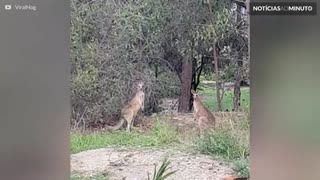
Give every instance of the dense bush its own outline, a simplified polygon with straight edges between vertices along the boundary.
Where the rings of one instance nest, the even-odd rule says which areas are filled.
[[[146,113],[157,111],[157,105],[161,97],[175,96],[179,94],[179,80],[176,74],[163,67],[158,70],[167,73],[159,73],[156,77],[153,65],[148,65],[153,59],[148,57],[156,53],[156,43],[151,43],[147,52],[138,51],[133,51],[138,49],[133,47],[140,35],[139,27],[133,27],[143,24],[144,19],[137,17],[133,13],[140,11],[129,9],[140,6],[128,6],[124,3],[99,0],[95,1],[87,1],[71,0],[71,6],[72,10],[71,47],[72,68],[71,75],[72,105],[72,123],[73,127],[86,127],[90,122],[106,121],[110,118],[118,115],[121,108],[125,102],[131,98],[134,91],[134,84],[137,80],[141,80],[145,82],[146,90]],[[128,20],[128,16],[133,20],[129,22],[123,22]],[[150,51],[151,47],[155,50]]]
[[[194,63],[193,67],[195,72],[198,65],[204,66],[204,73],[212,73],[211,67],[212,45],[215,42],[224,47],[233,43],[232,51],[221,52],[221,58],[228,59],[234,59],[238,51],[247,45],[245,29],[239,33],[238,24],[233,22],[230,1],[218,1],[214,0],[206,1],[193,0],[189,1],[171,0],[127,0],[123,1],[87,0],[71,0],[71,52],[72,64],[71,79],[72,101],[72,127],[85,127],[92,122],[106,121],[118,115],[121,108],[132,96],[135,90],[134,85],[137,80],[144,80],[146,87],[146,114],[157,111],[157,105],[162,97],[178,96],[180,92],[182,61],[193,59]],[[233,78],[234,68],[229,68],[230,72],[222,73],[227,78]],[[220,64],[228,64],[226,60]],[[205,67],[201,60],[206,61]],[[245,60],[247,55],[242,55]],[[194,73],[200,74],[199,70]]]

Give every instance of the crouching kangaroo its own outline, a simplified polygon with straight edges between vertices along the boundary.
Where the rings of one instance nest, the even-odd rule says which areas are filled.
[[[200,99],[199,95],[193,90],[191,90],[191,92],[193,96],[193,115],[194,119],[198,122],[198,124],[200,132],[200,136],[203,136],[204,132],[204,130],[210,128],[214,128],[216,123],[216,120],[214,116],[203,104]]]
[[[144,105],[145,95],[143,91],[143,87],[144,83],[143,82],[139,82],[137,85],[137,92],[133,98],[122,108],[121,113],[120,121],[114,126],[109,126],[106,128],[113,130],[117,130],[121,128],[123,125],[125,120],[127,123],[127,129],[126,127],[127,132],[130,132],[133,125],[134,120],[139,111],[140,110],[144,111]]]

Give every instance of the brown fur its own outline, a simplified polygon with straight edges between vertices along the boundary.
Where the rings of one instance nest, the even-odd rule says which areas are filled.
[[[121,115],[120,120],[117,125],[108,128],[111,129],[116,130],[121,128],[123,125],[125,120],[127,123],[127,131],[129,132],[131,131],[131,127],[133,124],[135,118],[140,110],[144,111],[144,103],[145,95],[143,91],[143,82],[139,82],[137,86],[138,90],[134,97],[123,107],[121,111]]]
[[[216,119],[214,115],[205,107],[201,101],[199,96],[195,91],[191,90],[191,92],[193,95],[193,114],[194,118],[198,123],[199,128],[201,137],[204,133],[204,130],[210,128],[214,128],[216,123]]]

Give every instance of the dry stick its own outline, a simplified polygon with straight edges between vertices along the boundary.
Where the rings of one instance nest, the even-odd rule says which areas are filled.
[[[235,130],[234,129],[233,124],[230,117],[229,119],[228,117],[229,122],[231,126],[231,127],[233,134]]]

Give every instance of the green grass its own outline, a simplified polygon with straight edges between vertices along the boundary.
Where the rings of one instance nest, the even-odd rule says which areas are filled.
[[[214,86],[202,85],[199,88],[199,95],[209,97],[202,100],[206,107],[208,107],[211,111],[215,111],[217,109],[216,92],[215,88]],[[250,90],[248,87],[245,87],[241,88],[241,107],[245,109],[243,110],[247,110],[249,109],[250,97]],[[233,92],[227,91],[226,93],[225,91],[224,97],[222,103],[223,110],[229,109],[227,110],[231,111],[233,108]]]
[[[71,132],[71,152],[76,153],[87,150],[107,147],[114,146],[118,146],[141,147],[159,147],[167,145],[178,142],[178,135],[176,130],[172,126],[156,121],[155,126],[150,133],[139,133],[134,131],[129,133],[125,131],[105,132],[94,132],[85,134],[78,132]]]
[[[87,177],[75,174],[73,175],[71,175],[71,180],[109,180],[109,178],[105,175],[101,174],[93,176]]]
[[[202,153],[221,157],[226,160],[236,160],[246,158],[249,154],[249,147],[241,143],[240,142],[237,137],[234,136],[230,133],[225,130],[218,130],[220,129],[213,131],[206,134],[204,138],[200,141],[199,140],[198,147],[199,149]]]
[[[249,177],[249,158],[243,158],[245,159],[240,159],[234,162],[233,165],[232,169],[236,172],[237,176],[242,177]]]

